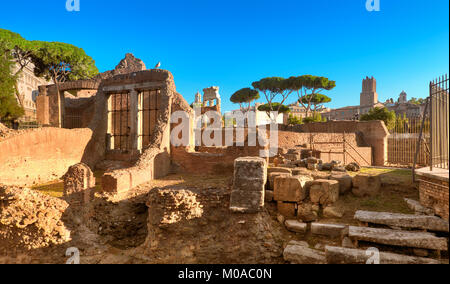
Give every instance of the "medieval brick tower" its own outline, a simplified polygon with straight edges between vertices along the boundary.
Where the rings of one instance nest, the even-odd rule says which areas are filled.
[[[376,79],[367,77],[365,78],[367,79],[363,79],[362,88],[362,92],[360,96],[360,106],[372,106],[377,103],[378,103],[378,95],[376,91]]]

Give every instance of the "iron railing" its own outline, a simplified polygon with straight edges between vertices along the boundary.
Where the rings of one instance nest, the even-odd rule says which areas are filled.
[[[449,95],[448,82],[448,76],[447,74],[435,80],[430,83],[430,95],[429,99],[430,107],[430,149],[431,154],[430,157],[430,171],[434,168],[449,169],[449,158],[448,154],[449,140],[449,103],[448,99]]]

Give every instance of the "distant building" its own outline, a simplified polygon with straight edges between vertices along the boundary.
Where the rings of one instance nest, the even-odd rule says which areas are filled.
[[[18,81],[17,79],[18,94],[16,94],[16,98],[19,104],[24,107],[25,114],[18,120],[26,122],[36,121],[36,98],[38,95],[38,86],[51,84],[51,82],[39,77],[34,76],[34,65],[30,62],[19,74]],[[13,69],[13,72],[16,73],[20,67],[17,63]]]
[[[255,105],[251,107],[250,107],[249,111],[254,112],[255,114],[255,123],[257,126],[260,125],[265,125],[270,124],[272,120],[274,120],[279,124],[283,124],[284,122],[284,114],[280,113],[276,118],[276,120],[272,115],[269,119],[269,117],[265,111],[261,111],[257,110],[260,105],[263,105],[259,103],[255,103]],[[238,110],[234,110],[230,112],[232,114],[236,112],[243,112],[241,111],[243,110],[239,109]],[[229,123],[225,125],[229,126]]]
[[[377,107],[384,107],[384,105],[378,101],[378,94],[376,91],[376,79],[367,77],[362,81],[362,91],[360,95],[360,106],[349,106],[341,108],[331,110],[327,112],[322,113],[322,117],[324,117],[328,120],[354,120],[359,119],[360,116],[369,112],[370,109]]]
[[[415,104],[408,101],[407,97],[407,93],[404,91],[402,91],[399,96],[397,103],[393,103],[393,100],[385,102],[385,107],[389,110],[395,112],[396,116],[405,116],[409,118],[417,117],[421,117],[423,114],[425,106],[425,104]]]

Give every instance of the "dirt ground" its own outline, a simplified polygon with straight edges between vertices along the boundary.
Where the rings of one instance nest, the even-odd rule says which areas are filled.
[[[66,225],[72,232],[71,241],[65,243],[28,251],[16,251],[4,256],[0,256],[0,263],[65,263],[68,257],[64,254],[69,247],[77,247],[80,251],[82,263],[170,263],[176,259],[172,246],[183,246],[188,243],[197,252],[197,256],[190,251],[181,256],[180,262],[197,263],[222,263],[221,251],[229,256],[226,261],[238,264],[244,260],[251,263],[284,263],[282,252],[289,240],[306,240],[311,247],[320,249],[327,245],[340,245],[340,241],[308,235],[297,234],[287,231],[284,226],[277,221],[276,203],[266,203],[265,211],[257,216],[246,219],[242,217],[234,217],[229,213],[227,201],[232,184],[232,176],[228,175],[205,176],[176,174],[141,185],[129,192],[113,196],[99,195],[87,208],[71,204],[64,214],[63,219]],[[158,227],[151,228],[151,232],[160,244],[158,249],[149,255],[149,225],[147,202],[151,191],[156,188],[179,189],[188,189],[192,192],[206,192],[210,190],[223,190],[223,201],[217,209],[209,209],[207,219],[186,222],[173,228],[174,232],[185,231],[187,235],[179,234],[169,235],[165,230]],[[383,183],[382,192],[376,198],[356,198],[350,193],[343,195],[335,205],[345,213],[343,219],[330,219],[322,218],[319,222],[354,224],[353,215],[358,210],[383,211],[405,213],[412,213],[402,198],[406,197],[418,200],[418,193],[411,179],[411,172],[406,170],[392,170],[363,168],[361,171],[380,175]],[[63,187],[61,180],[37,186],[33,190],[54,198],[62,198]],[[95,172],[97,188],[101,188],[102,171]],[[241,256],[239,250],[243,246],[249,246],[249,251],[254,251],[255,255],[248,252]],[[200,231],[205,247],[196,247]],[[206,228],[194,233],[192,228]],[[229,248],[231,244],[237,244],[233,249]],[[207,242],[214,239],[221,240],[216,242]],[[229,234],[220,234],[225,231]]]

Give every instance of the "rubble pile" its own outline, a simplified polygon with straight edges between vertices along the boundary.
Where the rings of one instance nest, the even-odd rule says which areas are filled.
[[[70,240],[70,232],[61,220],[63,214],[69,205],[63,200],[45,195],[27,188],[11,187],[0,185],[0,253],[20,249],[30,250],[64,243]]]

